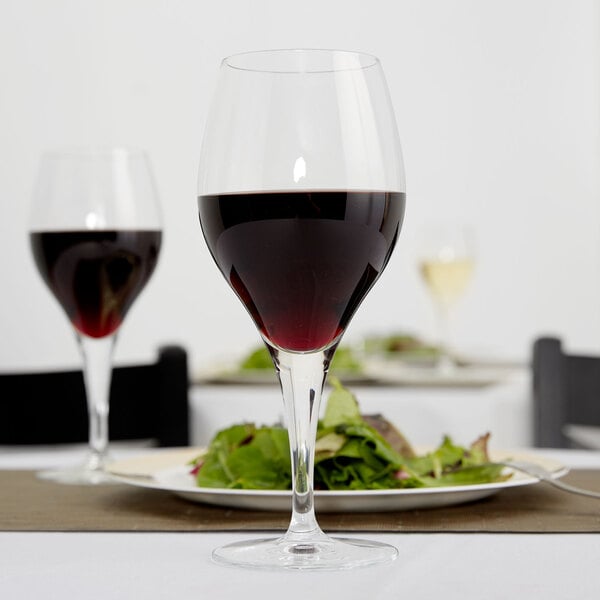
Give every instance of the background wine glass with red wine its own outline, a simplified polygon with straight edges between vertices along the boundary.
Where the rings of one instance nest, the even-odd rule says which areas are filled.
[[[93,484],[108,481],[103,471],[108,458],[108,413],[112,353],[117,333],[127,313],[153,273],[158,259],[162,239],[161,218],[149,161],[143,152],[124,149],[90,150],[50,152],[42,158],[34,195],[30,228],[30,242],[35,263],[43,279],[71,322],[82,353],[90,426],[89,454],[84,464],[74,468],[41,472],[41,477],[64,483]]]

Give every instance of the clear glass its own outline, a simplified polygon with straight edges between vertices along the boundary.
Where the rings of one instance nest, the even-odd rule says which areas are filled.
[[[83,358],[83,370],[89,418],[89,452],[84,464],[75,467],[42,472],[38,474],[41,478],[69,484],[95,484],[109,482],[103,468],[109,460],[108,449],[109,394],[112,366],[111,359],[118,330],[131,305],[145,286],[156,266],[162,238],[162,220],[150,163],[145,152],[122,148],[74,149],[46,153],[41,159],[33,197],[30,221],[30,241],[35,262],[42,277],[70,320]]]
[[[352,315],[386,265],[401,227],[404,211],[404,169],[393,109],[381,65],[375,57],[354,52],[298,49],[254,52],[228,57],[222,62],[218,84],[205,128],[199,171],[199,213],[204,237],[219,268],[252,317],[271,354],[281,385],[290,442],[293,488],[292,515],[288,531],[283,537],[231,544],[214,550],[215,562],[247,567],[274,569],[346,569],[394,560],[398,551],[392,546],[366,541],[331,538],[319,529],[313,504],[313,468],[315,440],[321,396],[330,361]]]
[[[438,333],[438,344],[440,352],[436,367],[440,375],[452,375],[456,369],[456,360],[451,342],[451,317],[456,304],[463,296],[472,278],[475,265],[475,238],[473,230],[467,226],[445,223],[433,223],[423,226],[420,232],[418,263],[419,272],[432,301],[435,311]]]

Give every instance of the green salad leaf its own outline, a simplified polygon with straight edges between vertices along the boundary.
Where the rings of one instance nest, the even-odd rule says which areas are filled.
[[[358,403],[354,395],[344,388],[338,379],[334,377],[330,377],[330,382],[334,387],[328,399],[323,418],[320,424],[321,428],[328,428],[335,427],[339,425],[347,425],[353,423],[359,424],[363,423]]]
[[[241,362],[240,367],[243,370],[273,370],[273,361],[266,347],[264,345],[251,351]]]
[[[413,452],[402,454],[374,427],[361,416],[358,403],[353,394],[332,377],[334,388],[329,397],[323,417],[319,424],[315,449],[314,489],[337,490],[359,490],[428,487],[490,483],[506,479],[502,466],[491,464],[487,452],[488,434],[479,438],[468,448],[457,445],[446,435],[439,446],[431,452],[418,456]],[[206,452],[193,461],[193,471],[199,487],[255,489],[291,489],[291,469],[287,430],[280,426],[270,427],[247,423],[232,426],[217,433]]]
[[[426,343],[414,335],[407,333],[403,333],[399,332],[391,335],[379,336],[369,336],[364,341],[364,348],[366,353],[379,353],[400,354],[409,356],[413,355],[416,357],[420,356],[427,357],[427,356],[436,357],[441,350],[437,347]]]
[[[207,454],[201,457],[196,476],[198,486],[205,487],[255,489],[287,489],[291,487],[291,469],[287,430],[280,427],[256,427],[253,423],[233,426],[218,433],[211,443]]]

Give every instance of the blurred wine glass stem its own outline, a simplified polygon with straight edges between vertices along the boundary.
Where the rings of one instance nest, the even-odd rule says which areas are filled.
[[[89,427],[89,451],[86,463],[86,468],[92,471],[103,471],[105,465],[108,460],[107,452],[109,436],[108,430],[109,398],[112,368],[112,357],[116,335],[111,335],[100,338],[93,338],[80,334],[76,334],[83,359],[83,368],[88,407]]]
[[[438,335],[438,340],[439,352],[438,359],[436,363],[436,369],[441,374],[451,374],[456,368],[456,364],[450,352],[450,307],[448,303],[444,302],[436,302],[436,307]]]

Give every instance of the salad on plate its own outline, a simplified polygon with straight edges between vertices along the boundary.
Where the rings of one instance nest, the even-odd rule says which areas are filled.
[[[502,482],[510,478],[501,465],[491,463],[488,453],[489,433],[480,437],[467,447],[457,445],[449,436],[445,436],[435,450],[420,454],[416,452],[403,434],[383,417],[362,415],[356,397],[336,379],[330,378],[334,388],[328,399],[324,414],[318,425],[314,464],[314,482],[316,490],[348,491],[443,487]],[[253,423],[240,423],[219,431],[212,440],[207,450],[191,461],[190,468],[198,487],[206,488],[261,490],[287,490],[292,488],[292,479],[287,430],[282,426],[259,426]]]

